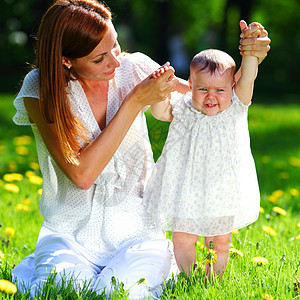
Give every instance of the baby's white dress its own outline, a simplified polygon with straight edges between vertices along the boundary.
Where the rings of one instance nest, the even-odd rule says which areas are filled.
[[[183,96],[176,96],[171,100],[173,119],[169,129],[169,133],[161,155],[157,162],[146,189],[144,198],[147,202],[148,210],[154,215],[156,222],[166,230],[195,234],[201,236],[213,236],[226,234],[253,223],[257,218],[259,213],[260,201],[259,189],[254,161],[251,153],[247,119],[248,107],[241,102],[233,91],[232,102],[227,109],[213,116],[208,116],[195,109],[192,105],[190,92]]]

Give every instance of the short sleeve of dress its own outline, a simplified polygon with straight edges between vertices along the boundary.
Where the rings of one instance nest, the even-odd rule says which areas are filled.
[[[187,92],[186,94],[182,94],[176,91],[171,93],[171,98],[170,103],[172,106],[172,114],[175,118],[176,116],[180,117],[185,109],[184,99],[187,97],[191,97],[191,92]]]
[[[14,101],[14,105],[17,111],[13,118],[13,121],[18,125],[31,125],[27,111],[24,104],[24,98],[27,97],[35,98],[39,99],[38,84],[38,70],[36,69],[28,73],[25,77],[21,88],[17,96]]]
[[[235,92],[233,88],[232,98],[232,102],[238,105],[242,111],[247,112],[249,107],[250,106],[252,102],[251,102],[247,105],[242,102],[238,97]]]

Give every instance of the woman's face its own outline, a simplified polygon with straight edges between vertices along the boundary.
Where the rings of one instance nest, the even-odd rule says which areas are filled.
[[[120,53],[120,47],[117,40],[117,34],[113,25],[110,21],[108,25],[108,30],[104,37],[91,53],[86,56],[69,61],[72,67],[71,71],[73,70],[79,77],[83,79],[103,81],[107,81],[113,78],[115,74],[115,69],[120,66],[120,61],[118,57]]]

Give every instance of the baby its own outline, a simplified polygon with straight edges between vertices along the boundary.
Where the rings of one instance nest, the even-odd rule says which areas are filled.
[[[241,71],[241,76],[236,84],[234,77],[235,69],[235,63],[231,56],[220,50],[210,49],[198,53],[193,59],[190,65],[190,92],[184,95],[178,93],[169,100],[152,105],[151,110],[155,118],[165,121],[172,121],[164,148],[160,157],[157,162],[145,192],[145,198],[149,211],[153,214],[157,224],[168,230],[172,231],[175,257],[179,269],[187,274],[191,272],[196,259],[195,244],[200,236],[204,236],[207,249],[212,241],[217,254],[217,261],[213,264],[214,271],[222,275],[228,261],[231,236],[232,231],[246,226],[254,222],[259,215],[260,197],[254,161],[251,153],[247,119],[248,108],[251,103],[254,81],[257,75],[258,59],[253,56],[244,56]],[[164,65],[153,74],[154,78],[158,77],[168,69],[170,65]],[[210,273],[210,266],[206,265],[206,273]]]

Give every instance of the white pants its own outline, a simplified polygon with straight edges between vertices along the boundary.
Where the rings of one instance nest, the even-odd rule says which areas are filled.
[[[114,285],[112,285],[111,278],[115,277],[116,281],[124,284],[124,289],[129,291],[129,299],[142,299],[146,297],[157,297],[161,294],[164,280],[167,281],[172,273],[177,273],[178,270],[176,265],[171,246],[171,242],[167,239],[134,241],[127,244],[118,251],[106,266],[97,266],[88,259],[88,252],[84,253],[78,249],[78,245],[62,236],[57,234],[51,234],[39,239],[37,245],[36,252],[28,256],[17,266],[12,271],[13,280],[18,286],[20,293],[30,289],[30,296],[34,299],[34,295],[39,292],[41,284],[46,280],[50,272],[54,270],[57,273],[56,280],[58,284],[61,278],[71,279],[77,287],[83,287],[84,283],[90,282],[90,288],[100,294],[104,291],[107,296],[113,291]],[[145,282],[138,284],[137,282],[144,277]]]

